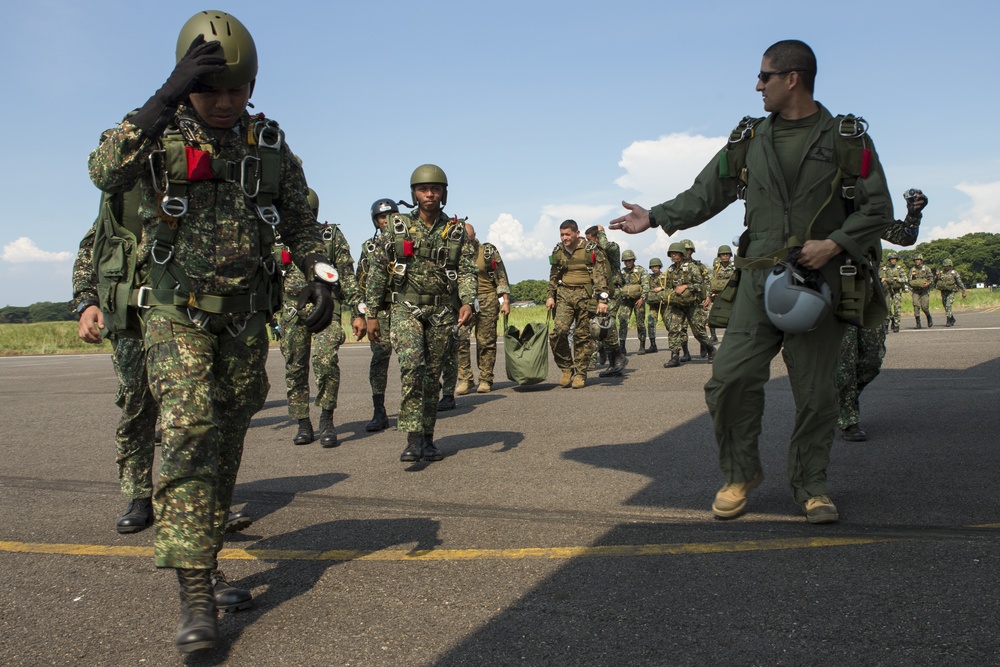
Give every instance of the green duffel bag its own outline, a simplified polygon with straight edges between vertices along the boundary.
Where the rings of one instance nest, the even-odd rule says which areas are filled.
[[[536,384],[546,380],[548,373],[548,317],[545,323],[537,322],[526,324],[522,330],[514,326],[508,326],[508,317],[504,314],[504,345],[506,374],[508,379],[520,386]]]

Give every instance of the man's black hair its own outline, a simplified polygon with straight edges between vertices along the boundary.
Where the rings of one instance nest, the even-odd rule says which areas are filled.
[[[579,228],[577,222],[571,219],[567,219],[560,224],[559,228],[560,230],[565,229],[571,229],[578,232]]]
[[[817,72],[817,62],[813,50],[805,43],[799,40],[782,40],[772,45],[764,52],[763,56],[769,59],[774,71],[796,70],[799,74],[805,89],[812,95],[814,91],[815,79]]]
[[[592,237],[590,236],[597,237],[599,234],[599,225],[594,225],[586,229],[585,236]]]

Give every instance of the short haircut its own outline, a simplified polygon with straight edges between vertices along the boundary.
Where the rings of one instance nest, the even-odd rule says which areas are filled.
[[[570,229],[574,231],[579,231],[578,225],[576,221],[571,219],[567,219],[560,224],[559,227],[560,230],[565,229]]]
[[[593,225],[585,231],[585,235],[589,237],[594,235],[595,237],[599,235],[599,228],[597,225]]]
[[[806,90],[812,95],[814,91],[815,79],[817,72],[817,62],[813,50],[805,43],[799,40],[782,40],[772,45],[764,52],[763,56],[769,59],[773,68],[777,71],[788,70],[795,70],[800,73],[800,77]]]

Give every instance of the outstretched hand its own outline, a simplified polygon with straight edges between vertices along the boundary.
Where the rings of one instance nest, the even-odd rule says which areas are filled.
[[[649,215],[648,211],[639,205],[622,201],[622,206],[630,212],[609,222],[609,228],[613,230],[620,230],[630,234],[634,234],[642,232],[650,228]]]

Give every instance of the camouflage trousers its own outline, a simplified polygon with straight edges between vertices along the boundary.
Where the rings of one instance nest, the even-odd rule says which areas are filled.
[[[606,355],[609,349],[619,349],[619,339],[617,322],[615,314],[618,312],[619,302],[616,297],[612,297],[609,301],[608,306],[608,315],[611,319],[611,326],[608,327],[606,336],[603,341],[597,340],[593,340],[593,352],[591,356],[591,366],[596,367],[599,361],[599,355],[602,350]]]
[[[392,345],[387,338],[383,338],[379,344],[369,343],[372,354],[369,371],[369,380],[373,395],[384,395],[386,391],[388,372],[392,351]],[[389,332],[391,328],[391,319],[387,311],[377,315],[381,333]]]
[[[679,351],[688,340],[688,326],[700,343],[707,346],[712,346],[704,324],[699,327],[694,324],[698,313],[705,313],[700,302],[684,307],[672,304],[668,308],[666,326],[668,330],[668,345],[670,352]]]
[[[701,297],[699,301],[693,309],[690,318],[690,326],[692,334],[701,342],[704,338],[708,338],[707,331],[707,323],[709,310],[702,306],[704,297]]]
[[[115,435],[118,476],[123,495],[130,499],[151,497],[153,493],[152,472],[154,457],[154,436],[158,413],[156,404],[149,390],[146,372],[146,356],[142,340],[120,337],[113,341],[113,365],[119,383],[115,403],[122,410]]]
[[[627,334],[630,318],[633,312],[635,313],[636,327],[638,338],[642,344],[646,338],[646,326],[645,305],[636,307],[637,299],[633,299],[625,297],[621,299],[621,303],[617,311],[617,315],[619,326],[619,340],[623,341],[627,340]]]
[[[886,293],[886,303],[889,314],[887,320],[887,324],[895,328],[899,328],[901,316],[902,291],[892,290]]]
[[[162,431],[161,466],[154,494],[155,528],[154,555],[156,567],[210,569],[215,567],[242,455],[244,438],[253,415],[262,408],[269,388],[265,367],[268,345],[264,313],[255,314],[239,337],[232,337],[225,329],[232,319],[225,316],[210,316],[204,328],[169,318],[157,307],[146,316],[147,373],[152,395],[158,404]]]
[[[929,289],[919,293],[917,290],[913,290],[911,294],[914,316],[919,319],[921,309],[925,315],[929,316],[930,299],[929,298]]]
[[[279,346],[285,359],[285,374],[289,417],[293,420],[309,418],[309,399],[310,395],[309,376],[310,354],[317,387],[316,403],[321,409],[336,410],[340,383],[339,348],[346,338],[340,318],[336,317],[328,328],[317,334],[310,334],[299,316],[283,311],[279,322],[283,333]]]
[[[956,296],[956,290],[941,290],[942,303],[945,311],[946,317],[951,318],[953,315],[953,306]]]
[[[479,293],[479,311],[470,324],[459,328],[457,334],[456,353],[445,362],[443,382],[444,386],[443,391],[444,395],[453,395],[458,380],[472,383],[474,379],[471,363],[471,346],[470,342],[471,332],[474,326],[477,345],[477,364],[480,381],[492,385],[494,381],[494,371],[497,354],[497,331],[500,309],[498,298],[496,292]]]
[[[658,302],[656,303],[648,303],[648,312],[646,325],[648,337],[650,341],[655,341],[656,335],[657,322],[659,321],[663,323],[665,329],[668,328],[667,318],[668,319],[669,308],[665,302]]]
[[[844,429],[860,422],[859,397],[864,388],[879,374],[886,351],[885,343],[887,330],[885,324],[874,329],[866,329],[847,325],[841,343],[840,357],[836,380],[839,402],[838,427]]]
[[[590,297],[586,287],[570,287],[565,285],[557,287],[556,304],[552,327],[549,333],[549,341],[556,364],[561,370],[572,369],[574,374],[586,377],[589,364],[595,349],[590,326],[591,315],[589,311]],[[569,338],[573,328],[573,345],[571,350]]]
[[[457,315],[452,310],[436,324],[432,324],[426,316],[419,318],[403,303],[392,304],[390,339],[397,356],[400,368],[402,398],[397,421],[397,430],[408,433],[433,433],[436,424],[437,410],[441,387],[439,381],[446,358],[454,353],[454,333]]]

